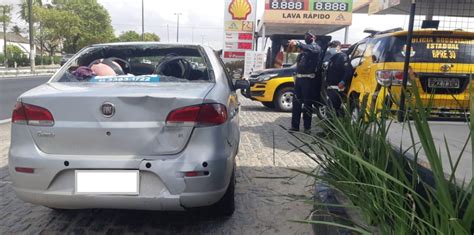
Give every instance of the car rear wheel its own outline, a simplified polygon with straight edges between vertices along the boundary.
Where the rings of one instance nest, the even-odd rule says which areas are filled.
[[[274,101],[274,103],[276,110],[284,112],[290,112],[292,111],[294,92],[294,88],[292,87],[283,87],[277,91]]]
[[[235,202],[234,198],[235,192],[235,182],[236,184],[235,173],[236,168],[234,165],[234,167],[230,181],[229,185],[224,195],[218,202],[211,206],[210,205],[209,212],[210,212],[212,216],[230,216],[234,213],[235,209]]]
[[[273,109],[274,107],[275,109],[275,106],[273,102],[261,102],[265,107]]]

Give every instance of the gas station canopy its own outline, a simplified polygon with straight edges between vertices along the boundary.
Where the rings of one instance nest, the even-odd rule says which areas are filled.
[[[474,9],[470,0],[432,0],[428,1],[416,1],[417,7],[417,15],[424,15],[429,16],[431,15],[457,17],[474,17]],[[388,15],[408,15],[410,12],[410,7],[413,0],[361,0],[354,9],[353,13],[358,13]]]
[[[319,35],[328,34],[339,30],[347,26],[333,25],[325,25],[303,24],[296,24],[298,25],[293,24],[273,23],[265,23],[264,21],[260,21],[257,29],[259,37],[266,36],[281,35],[296,35],[294,36],[304,35],[304,33],[310,29],[314,31]]]
[[[352,0],[266,0],[265,9],[262,20],[258,22],[257,31],[259,37],[266,37],[276,35],[303,35],[307,30],[314,30],[317,34],[322,35],[334,32],[352,24]]]

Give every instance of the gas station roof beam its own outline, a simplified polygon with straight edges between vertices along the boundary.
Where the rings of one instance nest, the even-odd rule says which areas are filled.
[[[433,14],[437,16],[462,17],[474,17],[474,9],[470,10],[466,10],[472,8],[472,2],[465,0],[433,0],[431,1],[417,1],[417,15],[424,15],[429,16]],[[400,4],[380,11],[374,14],[381,15],[409,15],[412,0],[400,0]],[[367,1],[358,7],[355,7],[353,13],[369,13],[369,6],[371,2]],[[458,9],[467,9],[462,11]]]

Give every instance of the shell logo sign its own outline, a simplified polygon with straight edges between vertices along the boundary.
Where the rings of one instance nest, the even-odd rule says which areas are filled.
[[[232,16],[233,21],[234,20],[246,20],[248,16],[252,11],[252,7],[248,0],[234,0],[230,3],[228,11]]]
[[[244,60],[245,55],[245,51],[253,50],[254,44],[255,17],[256,15],[255,8],[257,0],[225,0],[224,11],[224,33],[223,42],[224,40],[223,49],[223,59],[225,63],[230,62],[234,62],[238,60]]]
[[[249,2],[248,0],[234,0],[230,3],[229,8],[229,13],[232,15],[232,19],[235,20],[246,20],[248,15],[252,12],[252,7]]]

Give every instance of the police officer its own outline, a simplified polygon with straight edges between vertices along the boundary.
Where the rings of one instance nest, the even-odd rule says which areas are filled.
[[[342,114],[342,97],[344,96],[344,92],[346,88],[349,84],[351,80],[352,76],[352,67],[350,63],[349,59],[347,55],[341,51],[341,43],[338,41],[332,41],[330,44],[325,56],[328,60],[326,75],[326,92],[329,99],[329,105],[335,110],[338,115]]]
[[[299,131],[300,126],[301,114],[303,111],[304,132],[310,134],[312,114],[312,105],[315,100],[319,100],[318,95],[320,94],[321,84],[316,75],[317,69],[320,64],[321,56],[321,47],[315,43],[316,37],[314,33],[309,30],[305,35],[305,44],[297,41],[291,41],[290,43],[297,46],[301,51],[296,60],[297,64],[295,78],[295,83],[293,103],[292,116],[291,131]]]

